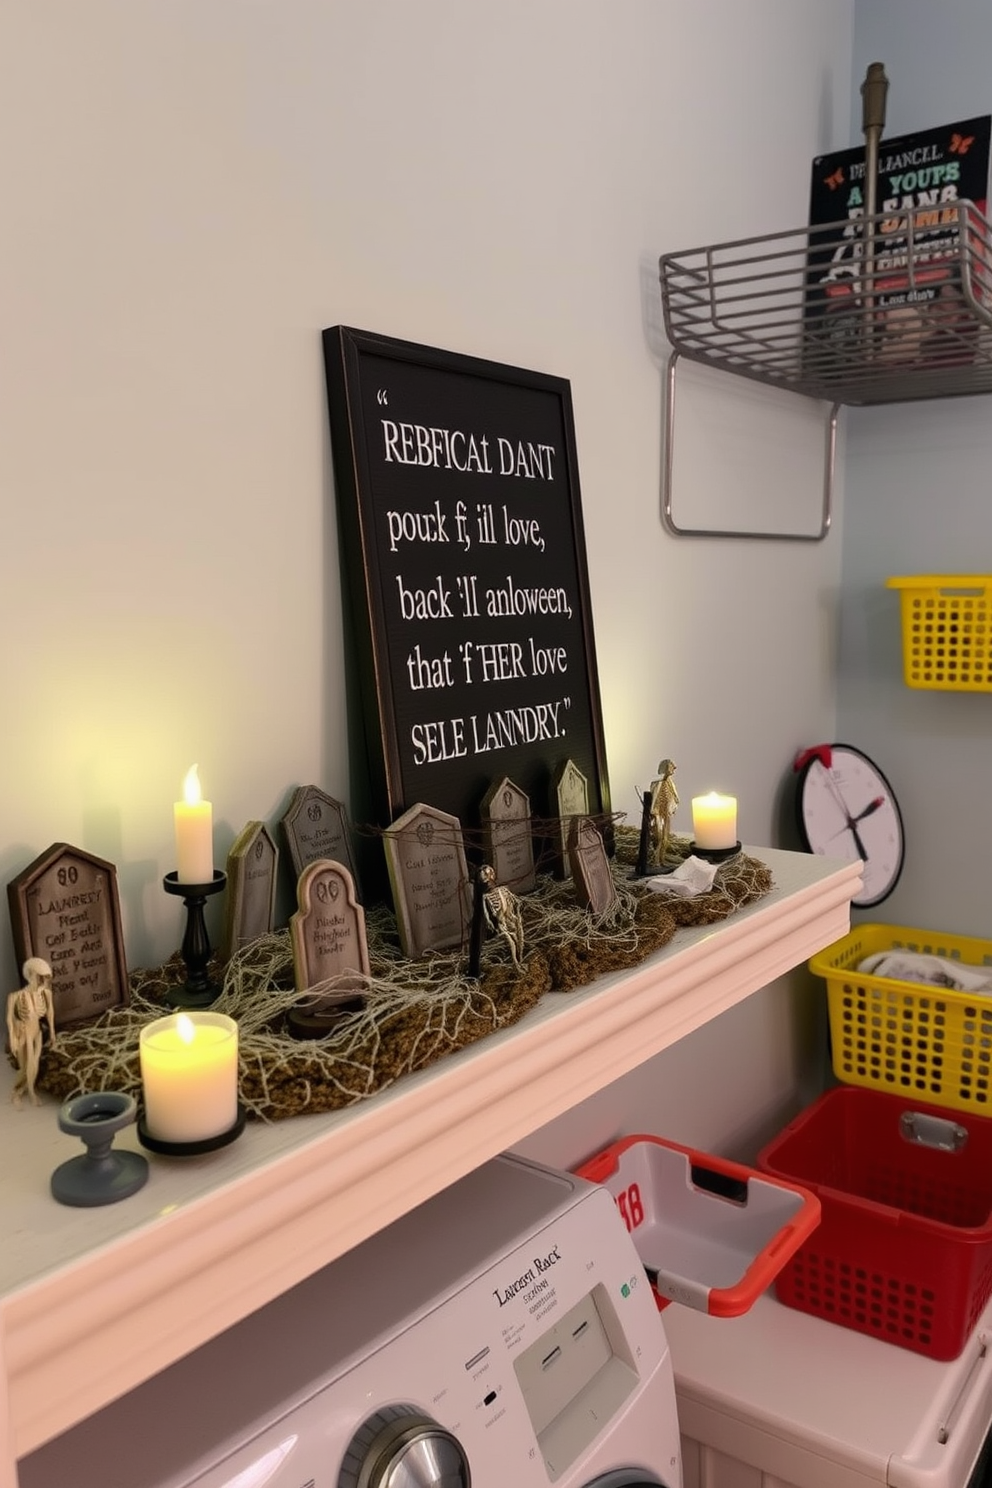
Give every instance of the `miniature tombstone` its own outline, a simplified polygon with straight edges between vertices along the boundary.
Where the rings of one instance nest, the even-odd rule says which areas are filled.
[[[589,781],[570,758],[556,770],[553,782],[552,815],[554,822],[552,837],[556,876],[563,878],[568,876],[568,842],[574,818],[587,816],[589,812]]]
[[[568,853],[570,866],[578,898],[585,908],[597,917],[606,913],[617,901],[617,893],[601,833],[588,818],[575,818],[570,832]]]
[[[457,817],[420,803],[403,813],[384,834],[384,845],[400,939],[405,955],[415,959],[430,950],[464,945],[472,920],[471,894],[461,826]]]
[[[307,1000],[306,1009],[294,1009],[289,1017],[294,1032],[316,1037],[327,1031],[342,1008],[360,1005],[370,969],[364,911],[357,898],[352,874],[341,863],[319,859],[305,868],[298,882],[298,909],[289,919],[296,989],[301,992],[333,979],[335,986]]]
[[[481,804],[480,811],[484,831],[485,857],[494,870],[497,883],[508,887],[516,894],[525,894],[534,890],[536,882],[529,796],[506,776],[488,791]]]
[[[297,787],[281,825],[286,840],[295,883],[310,863],[320,860],[334,860],[347,868],[358,891],[358,878],[352,847],[350,826],[344,805],[314,785]]]
[[[225,959],[229,959],[243,946],[271,931],[274,919],[279,851],[264,823],[252,821],[245,826],[229,851],[226,870],[228,882],[225,945]]]
[[[116,867],[107,861],[64,843],[55,843],[8,884],[8,898],[16,958],[19,965],[32,956],[42,958],[51,965],[55,1024],[58,1031],[112,1008],[128,1005],[130,993],[124,950]]]

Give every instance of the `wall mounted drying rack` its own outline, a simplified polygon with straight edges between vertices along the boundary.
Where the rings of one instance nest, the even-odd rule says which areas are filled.
[[[974,203],[964,200],[799,229],[663,255],[659,263],[664,322],[672,350],[668,364],[664,430],[663,513],[666,526],[675,535],[822,541],[832,521],[837,422],[840,408],[992,393],[992,229]],[[815,533],[737,531],[686,527],[678,524],[671,506],[677,366],[682,358],[828,403],[821,522]]]

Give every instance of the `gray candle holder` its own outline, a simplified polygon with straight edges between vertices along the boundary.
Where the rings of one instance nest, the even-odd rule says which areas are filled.
[[[76,1207],[92,1207],[116,1202],[138,1191],[148,1180],[148,1162],[141,1154],[111,1149],[116,1133],[137,1119],[137,1103],[134,1097],[118,1092],[99,1092],[75,1097],[64,1103],[58,1113],[58,1127],[68,1135],[79,1137],[86,1146],[86,1153],[61,1164],[51,1175],[51,1191],[57,1202]]]

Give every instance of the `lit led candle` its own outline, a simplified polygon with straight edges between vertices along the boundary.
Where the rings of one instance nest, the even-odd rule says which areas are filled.
[[[737,802],[735,798],[712,792],[705,796],[693,798],[692,803],[693,830],[696,846],[710,850],[721,850],[735,847],[737,842]]]
[[[211,802],[202,800],[196,764],[187,773],[184,783],[184,800],[174,804],[174,816],[178,883],[207,884],[213,880],[212,808]]]
[[[176,1143],[195,1142],[219,1136],[233,1127],[238,1118],[238,1033],[236,1021],[224,1015],[210,1012],[180,1012],[149,1023],[141,1030],[139,1046],[146,1129],[158,1141]]]

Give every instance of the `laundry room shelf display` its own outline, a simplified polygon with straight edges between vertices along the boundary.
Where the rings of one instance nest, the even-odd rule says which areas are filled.
[[[672,941],[680,928],[717,923],[764,896],[773,887],[771,870],[743,852],[719,867],[711,891],[692,900],[670,900],[631,883],[631,866],[637,852],[637,833],[621,827],[611,868],[618,894],[612,913],[597,920],[577,904],[572,884],[541,875],[536,893],[521,898],[526,951],[519,971],[493,941],[477,979],[467,976],[464,952],[440,953],[412,962],[399,953],[394,915],[380,905],[365,912],[371,970],[362,1007],[343,1011],[335,1029],[319,1041],[300,1041],[284,1031],[285,1016],[301,999],[293,980],[293,956],[288,931],[273,933],[250,943],[229,960],[213,1011],[235,1018],[239,1029],[239,1096],[250,1117],[271,1120],[352,1106],[394,1083],[397,1079],[516,1022],[546,994],[587,986],[603,974],[633,968]],[[178,957],[159,970],[132,972],[129,1006],[112,1010],[86,1026],[68,1030],[46,1051],[38,1087],[64,1101],[84,1089],[112,1089],[140,1095],[139,1040],[142,1028],[161,1015],[171,985],[185,973]]]
[[[291,1121],[253,1121],[232,1146],[191,1163],[155,1159],[150,1182],[127,1202],[84,1211],[53,1205],[48,1190],[54,1135],[42,1112],[20,1111],[0,1098],[0,1133],[7,1152],[5,1202],[0,1207],[0,1322],[3,1339],[0,1389],[9,1429],[0,1432],[0,1486],[16,1488],[15,1460],[95,1412],[346,1253],[437,1193],[729,1010],[740,1007],[848,931],[850,896],[860,881],[858,866],[763,846],[753,850],[776,880],[769,892],[718,923],[680,929],[665,947],[631,969],[604,975],[569,995],[544,997],[525,1017],[351,1108]],[[747,1320],[712,1320],[690,1309],[672,1307],[666,1315],[691,1316],[726,1331]]]

